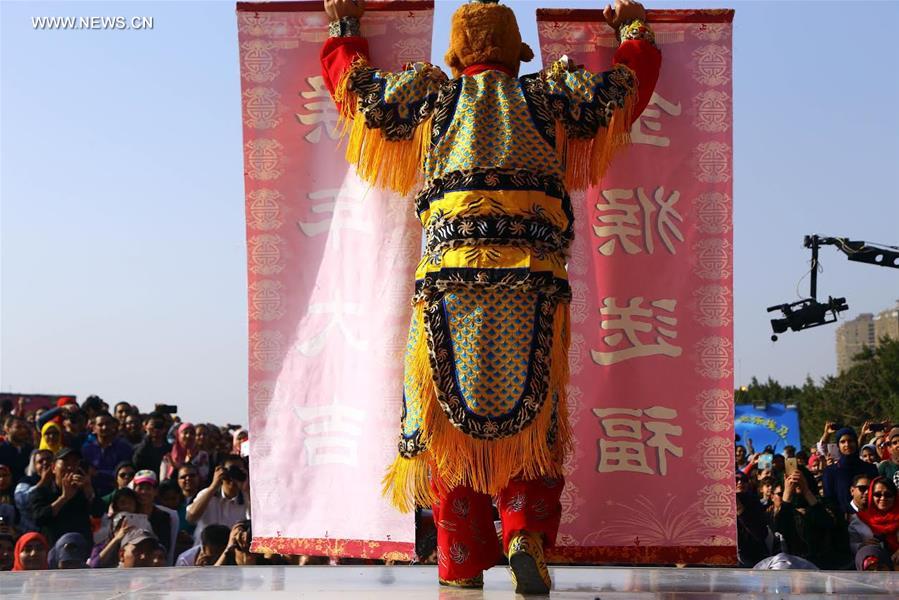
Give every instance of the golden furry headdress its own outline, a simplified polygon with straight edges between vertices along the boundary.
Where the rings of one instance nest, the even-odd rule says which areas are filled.
[[[445,56],[446,64],[450,66],[454,77],[459,77],[466,68],[474,64],[485,63],[499,64],[509,68],[514,74],[518,73],[521,62],[528,62],[534,58],[534,53],[528,45],[523,43],[514,13],[509,7],[500,4],[494,1],[474,1],[459,7],[452,16],[450,35],[450,46]]]

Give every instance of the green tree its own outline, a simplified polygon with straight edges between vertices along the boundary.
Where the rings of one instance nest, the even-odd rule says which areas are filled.
[[[803,445],[807,446],[814,443],[820,438],[825,421],[830,420],[859,429],[865,421],[899,420],[899,341],[884,338],[877,349],[864,348],[855,358],[853,366],[841,374],[824,378],[812,397],[801,399],[800,414]]]
[[[876,349],[864,348],[862,352],[854,357],[854,365],[848,370],[836,376],[824,377],[818,385],[809,376],[801,387],[785,386],[770,378],[763,384],[754,377],[745,390],[735,390],[735,402],[740,404],[755,403],[763,401],[768,403],[792,401],[798,404],[799,410],[801,442],[804,448],[812,446],[819,440],[826,422],[831,421],[854,427],[858,432],[865,421],[884,421],[899,422],[899,340],[883,338]]]

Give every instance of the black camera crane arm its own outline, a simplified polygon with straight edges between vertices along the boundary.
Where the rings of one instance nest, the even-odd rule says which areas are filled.
[[[899,247],[893,246],[885,246],[862,241],[855,241],[839,237],[827,237],[815,235],[805,236],[804,246],[812,249],[814,254],[815,246],[834,245],[847,256],[849,260],[886,267],[899,268]]]
[[[784,317],[770,320],[773,330],[772,340],[777,341],[777,334],[788,330],[797,331],[835,322],[839,312],[849,310],[845,298],[837,298],[829,297],[826,303],[817,302],[817,273],[819,265],[818,252],[820,246],[833,245],[846,254],[849,260],[888,267],[899,268],[899,248],[895,247],[850,240],[845,238],[810,235],[804,237],[804,247],[812,249],[812,257],[810,273],[810,297],[796,302],[768,307],[767,312],[781,311]]]

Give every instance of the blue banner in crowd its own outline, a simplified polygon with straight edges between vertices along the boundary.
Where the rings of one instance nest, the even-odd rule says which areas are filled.
[[[777,453],[781,452],[786,445],[792,445],[800,450],[800,437],[798,411],[795,407],[786,408],[783,404],[769,404],[765,410],[758,409],[750,405],[735,405],[735,431],[741,438],[739,444],[746,445],[747,439],[751,439],[755,450],[760,453],[767,445],[771,445]]]

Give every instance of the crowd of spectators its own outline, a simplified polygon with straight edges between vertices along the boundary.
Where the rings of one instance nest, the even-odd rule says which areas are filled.
[[[0,571],[45,569],[255,564],[280,564],[296,559],[251,553],[249,463],[242,450],[249,434],[238,426],[185,423],[163,409],[144,414],[125,401],[115,405],[112,411],[100,397],[90,396],[79,406],[73,398],[61,398],[55,408],[26,411],[23,403],[3,405],[0,415]]]
[[[320,564],[325,558],[252,554],[251,550],[249,463],[242,450],[249,434],[238,426],[184,423],[163,410],[144,414],[126,402],[117,403],[112,411],[98,396],[88,397],[80,406],[72,399],[61,399],[56,407],[32,412],[6,405],[0,417],[0,570],[271,564]],[[886,423],[864,423],[859,437],[853,429],[828,422],[819,443],[807,451],[788,446],[779,453],[768,447],[757,453],[750,440],[736,445],[737,538],[739,566],[773,568],[773,564],[823,569],[899,570],[899,427]],[[418,554],[433,558],[431,539]],[[430,524],[426,518],[418,521],[422,539]]]
[[[749,439],[744,447],[738,438],[735,450],[738,527],[738,559],[742,567],[765,566],[775,562],[806,568],[852,570],[899,570],[899,503],[896,496],[899,483],[899,427],[887,422],[865,422],[858,435],[853,428],[827,422],[819,442],[807,451],[787,446],[778,454],[770,446],[757,453]]]

